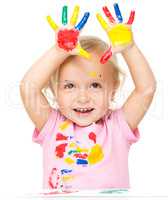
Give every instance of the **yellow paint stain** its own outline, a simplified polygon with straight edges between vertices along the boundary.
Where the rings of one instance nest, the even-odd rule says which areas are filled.
[[[91,149],[91,151],[89,155],[88,156],[88,162],[90,165],[95,164],[101,161],[104,157],[104,156],[101,146],[98,144],[94,145]]]
[[[95,78],[97,75],[98,74],[94,71],[92,71],[88,73],[89,76],[93,78]]]
[[[77,147],[77,144],[73,142],[74,143],[70,143],[69,146],[70,148],[74,148]]]
[[[78,148],[75,149],[79,152],[81,152],[88,153],[89,151],[89,149],[85,148],[76,147]]]
[[[109,37],[111,41],[114,46],[119,45],[125,45],[129,44],[132,40],[132,33],[130,28],[124,24],[118,24],[113,27],[112,28],[112,29],[107,32]]]
[[[68,164],[73,164],[75,161],[69,157],[67,157],[66,159],[65,157],[65,162]]]
[[[65,182],[73,179],[75,177],[71,175],[64,175],[66,176],[62,176],[62,181],[66,181]]]
[[[70,121],[66,120],[67,121],[62,122],[59,127],[60,130],[63,131],[70,125]]]

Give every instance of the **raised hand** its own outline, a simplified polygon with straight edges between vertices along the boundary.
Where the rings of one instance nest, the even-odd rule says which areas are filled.
[[[72,54],[77,54],[81,56],[89,59],[90,58],[90,54],[83,49],[81,47],[78,40],[79,35],[81,30],[82,30],[86,23],[90,15],[90,13],[86,11],[83,17],[80,22],[76,25],[78,19],[79,9],[80,9],[79,6],[75,6],[73,13],[70,20],[70,24],[68,24],[68,8],[67,6],[63,6],[62,11],[62,21],[63,27],[60,28],[54,21],[50,16],[47,16],[47,20],[52,29],[55,31],[56,39],[56,41],[59,47]]]
[[[114,6],[115,13],[117,20],[118,21],[116,21],[107,7],[108,6],[104,6],[103,9],[104,14],[105,14],[109,21],[109,23],[108,24],[98,12],[96,16],[99,22],[102,27],[106,32],[109,38],[111,44],[109,49],[104,53],[100,60],[100,61],[102,64],[106,63],[111,56],[112,56],[113,52],[117,53],[122,51],[130,45],[131,45],[133,41],[133,37],[131,29],[131,26],[134,20],[135,15],[135,11],[131,11],[128,21],[125,23],[123,23],[123,18],[121,12],[117,3],[116,3],[112,6]]]

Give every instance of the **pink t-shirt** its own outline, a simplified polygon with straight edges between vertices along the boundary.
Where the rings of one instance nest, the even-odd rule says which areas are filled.
[[[139,138],[139,133],[138,128],[133,132],[125,121],[122,109],[121,108],[114,111],[110,111],[100,120],[86,127],[80,127],[61,114],[59,110],[52,109],[48,120],[40,132],[35,128],[33,135],[33,141],[38,143],[42,146],[43,152],[43,167],[44,171],[43,176],[43,189],[86,189],[95,189],[118,188],[129,188],[128,154],[131,144],[137,142]]]

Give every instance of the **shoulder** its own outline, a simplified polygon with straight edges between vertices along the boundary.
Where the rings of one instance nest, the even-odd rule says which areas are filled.
[[[138,127],[136,129],[132,130],[128,124],[125,118],[123,108],[121,107],[114,110],[109,110],[105,117],[105,118],[107,125],[111,127],[114,132],[114,130],[121,133],[124,137],[127,140],[131,143],[137,142],[140,136],[140,135]]]

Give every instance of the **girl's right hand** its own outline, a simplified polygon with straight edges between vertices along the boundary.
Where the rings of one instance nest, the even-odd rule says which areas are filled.
[[[86,23],[88,19],[90,14],[89,12],[85,12],[84,16],[83,17],[80,22],[76,25],[78,17],[79,11],[79,6],[75,6],[72,16],[70,20],[70,22],[68,25],[68,16],[67,18],[68,12],[68,8],[67,6],[63,6],[62,13],[62,21],[63,27],[59,27],[50,16],[47,16],[47,20],[52,29],[55,31],[56,39],[56,45],[71,55],[79,55],[88,59],[90,58],[90,54],[86,51],[80,46],[78,38],[80,34],[81,29],[82,30]]]

